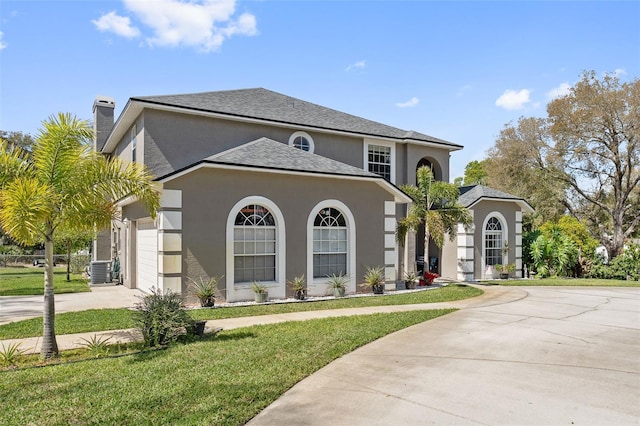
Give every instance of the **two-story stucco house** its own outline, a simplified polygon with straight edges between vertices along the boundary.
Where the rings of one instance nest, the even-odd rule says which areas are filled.
[[[402,271],[421,258],[421,245],[411,241],[403,248],[395,240],[395,222],[405,214],[410,198],[397,187],[403,183],[415,183],[416,169],[424,164],[432,166],[436,179],[449,181],[449,154],[462,146],[416,132],[402,130],[263,89],[248,89],[190,94],[130,98],[114,123],[114,99],[99,96],[94,103],[96,149],[104,154],[142,163],[155,175],[162,194],[162,207],[155,221],[134,199],[122,202],[122,220],[116,221],[110,234],[97,239],[93,257],[102,260],[120,258],[123,284],[147,291],[154,287],[186,294],[190,280],[200,277],[222,277],[219,290],[223,299],[233,301],[252,299],[251,283],[256,280],[268,285],[270,298],[282,298],[292,295],[286,281],[305,274],[309,295],[327,294],[327,274],[346,274],[349,278],[347,293],[355,293],[367,266],[384,266],[389,288],[402,278]],[[495,259],[487,258],[473,242],[486,238],[485,212],[499,221],[505,233],[500,241],[511,241],[512,260],[519,261],[522,206],[531,209],[523,200],[508,196],[497,201],[494,194],[481,194],[468,205],[473,209],[483,205],[482,220],[473,231],[461,229],[455,242],[432,252],[441,274],[453,278],[480,279]],[[475,189],[461,195],[471,199]],[[500,215],[490,215],[494,208]]]

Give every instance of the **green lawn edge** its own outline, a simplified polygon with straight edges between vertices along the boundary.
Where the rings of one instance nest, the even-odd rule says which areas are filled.
[[[0,372],[0,395],[4,408],[0,413],[0,424],[9,426],[29,424],[48,425],[70,424],[203,425],[243,425],[301,380],[338,358],[386,335],[449,313],[454,310],[427,310],[310,320],[244,328],[222,332],[216,337],[193,343],[173,345],[167,349],[114,358],[105,358],[59,365]]]
[[[497,280],[483,281],[482,284],[486,284],[506,286],[573,286],[596,287],[640,287],[640,281],[626,280],[600,279],[580,278],[538,278],[534,279],[519,279]]]
[[[0,296],[17,296],[44,295],[44,268],[27,266],[25,267],[0,267]],[[66,280],[66,267],[56,267],[54,270],[54,294],[85,292],[90,292],[88,281],[79,274],[71,274],[69,283]]]
[[[439,288],[400,294],[391,294],[382,296],[343,298],[323,301],[288,303],[276,303],[272,304],[196,309],[190,309],[189,313],[195,320],[209,320],[277,314],[306,311],[323,310],[359,307],[434,303],[460,300],[478,296],[484,293],[481,289],[465,285],[454,284]],[[55,326],[57,335],[134,328],[133,311],[123,308],[119,309],[97,309],[75,312],[60,313],[56,315]],[[0,340],[36,337],[42,335],[42,318],[39,317],[0,325]]]

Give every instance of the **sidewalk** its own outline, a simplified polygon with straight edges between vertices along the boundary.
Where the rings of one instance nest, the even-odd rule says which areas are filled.
[[[144,295],[141,291],[129,289],[123,286],[107,285],[109,286],[90,286],[91,292],[55,294],[55,307],[56,313],[106,308],[127,308],[132,307],[141,300],[138,298]],[[0,296],[0,325],[20,320],[43,316],[43,295],[37,296]]]
[[[257,325],[280,323],[290,321],[302,321],[311,319],[398,312],[417,310],[446,309],[450,308],[463,309],[474,307],[481,307],[510,302],[518,300],[526,296],[526,291],[512,287],[488,286],[477,286],[485,292],[483,295],[473,298],[450,302],[408,305],[397,305],[312,311],[270,315],[212,320],[207,321],[205,328],[205,333],[210,333],[217,329],[229,330]],[[83,339],[89,340],[95,336],[101,339],[109,339],[111,344],[141,341],[142,337],[138,330],[133,329],[118,330],[61,335],[56,336],[59,351],[83,347],[87,344]],[[41,336],[22,339],[12,339],[0,341],[0,347],[6,347],[11,344],[20,344],[21,348],[29,353],[40,353]]]

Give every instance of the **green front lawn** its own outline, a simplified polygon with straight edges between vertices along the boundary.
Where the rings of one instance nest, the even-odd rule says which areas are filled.
[[[640,287],[640,281],[615,280],[609,279],[597,279],[575,278],[543,278],[545,279],[505,280],[496,280],[484,282],[490,284],[494,284],[506,286],[582,286],[605,287]]]
[[[44,267],[35,267],[27,266],[25,267],[0,267],[0,296],[44,295]],[[55,294],[66,293],[85,292],[90,291],[88,284],[88,280],[82,278],[82,276],[77,274],[72,274],[70,283],[66,281],[66,266],[54,267],[54,290]]]
[[[0,411],[0,425],[116,424],[155,425],[163,424],[182,425],[243,425],[295,384],[335,359],[385,335],[448,313],[453,310],[432,310],[324,319],[251,327],[221,333],[215,338],[155,351],[115,358],[105,358],[61,365],[0,372],[0,399],[4,408]]]
[[[204,320],[288,313],[293,312],[373,306],[433,303],[459,300],[482,295],[482,290],[463,285],[450,285],[437,289],[393,295],[366,297],[347,298],[314,302],[242,306],[207,309],[196,309],[188,311],[194,319]],[[131,328],[135,327],[132,316],[132,312],[127,309],[100,309],[77,312],[72,312],[57,314],[55,325],[57,334],[66,334]],[[0,325],[0,340],[40,336],[42,332],[42,317],[25,320]]]

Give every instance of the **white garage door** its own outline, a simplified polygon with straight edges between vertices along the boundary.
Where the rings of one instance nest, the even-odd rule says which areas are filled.
[[[152,221],[137,222],[136,256],[137,264],[137,288],[146,292],[151,292],[153,287],[158,287],[158,242],[157,229]]]

